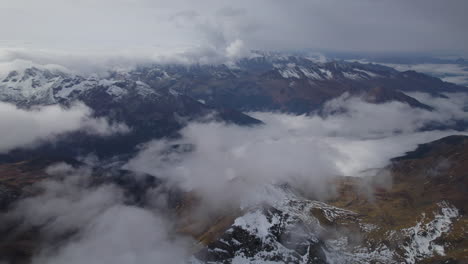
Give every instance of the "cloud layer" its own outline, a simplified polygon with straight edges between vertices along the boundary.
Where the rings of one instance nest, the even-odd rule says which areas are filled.
[[[79,130],[91,134],[104,136],[116,133],[125,133],[130,130],[126,125],[117,123],[111,124],[104,118],[93,118],[91,109],[82,104],[78,104],[66,109],[56,105],[46,106],[27,110],[19,108],[11,104],[0,102],[0,118],[1,122],[0,131],[0,136],[2,139],[0,142],[0,153],[8,151],[15,148],[32,146],[35,143],[47,140],[52,140],[59,135],[65,133]]]
[[[123,190],[114,185],[108,184],[93,187],[90,169],[85,167],[77,168],[61,163],[48,168],[51,179],[43,181],[33,187],[39,191],[39,195],[21,200],[6,214],[0,215],[2,222],[21,223],[17,230],[39,229],[43,245],[33,258],[32,263],[36,264],[73,263],[105,264],[154,263],[183,263],[188,257],[188,251],[190,240],[179,235],[174,237],[174,227],[162,213],[150,208],[141,208],[126,204]]]
[[[435,131],[419,132],[422,128],[435,122],[443,122],[449,124],[455,120],[468,120],[466,113],[462,110],[468,102],[468,98],[453,94],[448,98],[433,98],[424,94],[417,94],[424,101],[438,110],[432,112],[413,108],[403,103],[395,102],[380,104],[370,104],[358,98],[344,95],[327,103],[326,110],[333,114],[323,117],[317,115],[305,116],[296,116],[272,113],[252,113],[253,116],[265,122],[264,126],[247,128],[217,123],[192,123],[182,130],[182,139],[173,141],[162,140],[149,142],[135,158],[128,163],[127,168],[164,177],[185,190],[200,193],[207,202],[221,205],[241,199],[244,204],[258,203],[257,195],[265,185],[287,183],[319,196],[328,194],[327,181],[334,176],[357,176],[367,169],[380,168],[388,164],[390,158],[401,155],[413,149],[419,144],[434,140],[458,132],[450,131]],[[174,150],[174,145],[182,146]]]
[[[468,24],[464,10],[468,8],[466,1],[458,0],[372,1],[368,0],[344,1],[299,0],[292,3],[274,0],[246,1],[223,1],[207,0],[194,2],[187,0],[164,1],[134,0],[70,1],[47,0],[38,2],[30,0],[1,0],[0,23],[2,27],[0,46],[13,48],[42,49],[82,52],[94,50],[94,54],[116,51],[124,57],[128,54],[144,54],[147,58],[155,55],[182,54],[190,60],[197,58],[203,61],[221,56],[228,57],[237,56],[250,49],[284,50],[313,49],[325,49],[355,51],[381,51],[385,52],[406,51],[448,51],[468,53],[466,46],[468,39],[465,30]]]
[[[424,73],[440,78],[444,81],[466,86],[468,86],[468,67],[457,64],[432,64],[428,63],[422,64],[398,64],[380,63],[382,64],[396,69],[400,71],[414,70],[415,71]]]

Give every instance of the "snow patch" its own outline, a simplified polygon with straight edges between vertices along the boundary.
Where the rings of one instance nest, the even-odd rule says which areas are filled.
[[[106,90],[106,92],[110,95],[116,97],[120,97],[127,94],[128,92],[124,89],[120,87],[113,85]]]
[[[308,78],[311,79],[320,80],[324,79],[316,72],[303,67],[299,67],[300,71]]]
[[[349,72],[348,72],[343,72],[343,76],[346,78],[354,80],[359,80],[363,78],[358,74]]]
[[[320,70],[322,74],[324,74],[327,79],[333,79],[333,76],[332,72],[326,69],[318,69]]]
[[[246,214],[241,217],[237,218],[232,226],[237,226],[262,239],[264,242],[268,235],[270,235],[269,229],[275,225],[279,223],[279,219],[272,217],[271,221],[268,220],[261,210],[256,210]]]
[[[434,215],[434,219],[428,223],[424,223],[427,217],[423,214],[422,220],[413,227],[405,229],[402,231],[411,238],[410,242],[403,247],[405,251],[405,256],[408,263],[415,263],[419,260],[432,256],[436,254],[441,256],[445,255],[444,247],[435,243],[435,240],[450,230],[453,219],[458,217],[459,213],[457,209],[444,201],[445,202],[437,203],[440,208],[440,213]]]
[[[284,78],[288,79],[289,78],[293,78],[300,79],[300,76],[294,69],[290,68],[285,68],[287,69],[283,69],[279,70],[280,75]]]
[[[364,73],[370,77],[374,78],[377,77],[381,76],[377,74],[372,72],[356,68],[355,68],[352,70]]]

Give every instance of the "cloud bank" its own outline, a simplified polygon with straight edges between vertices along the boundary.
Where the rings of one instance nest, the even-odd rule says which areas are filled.
[[[90,169],[85,167],[73,168],[67,164],[61,163],[49,167],[47,171],[52,177],[33,186],[39,195],[20,200],[7,214],[0,215],[2,223],[22,223],[15,229],[22,230],[39,229],[43,247],[33,257],[32,263],[36,264],[71,263],[107,264],[152,263],[183,263],[187,259],[191,241],[183,236],[171,234],[175,231],[173,224],[160,212],[155,209],[138,207],[130,205],[126,202],[123,190],[110,183],[98,186],[93,185]]]
[[[111,54],[114,60],[166,59],[171,58],[187,61],[205,62],[241,56],[248,50],[300,50],[304,49],[379,52],[416,52],[447,51],[468,54],[467,45],[468,37],[465,31],[468,24],[464,10],[468,8],[466,1],[460,0],[371,1],[367,0],[345,1],[298,0],[292,3],[274,0],[246,1],[224,1],[206,0],[194,2],[187,0],[164,1],[132,0],[71,1],[47,0],[38,2],[31,0],[1,0],[0,23],[2,31],[0,47],[10,49],[10,55],[21,56],[32,51],[39,56],[51,51],[74,60],[74,54],[87,54],[99,61],[103,54]]]
[[[183,189],[201,194],[206,203],[213,203],[221,206],[233,201],[240,202],[247,205],[259,203],[257,194],[262,192],[264,185],[287,183],[320,197],[329,194],[328,181],[332,176],[358,176],[368,169],[385,167],[391,158],[414,149],[417,145],[459,132],[451,131],[420,131],[426,126],[435,122],[444,122],[448,124],[457,120],[468,120],[465,110],[468,98],[450,94],[448,98],[434,98],[424,94],[418,94],[427,103],[435,108],[433,112],[412,108],[408,105],[398,102],[379,104],[370,104],[358,98],[345,95],[330,101],[325,106],[326,112],[335,113],[324,117],[318,115],[304,116],[296,116],[274,113],[250,113],[256,118],[265,122],[264,126],[247,128],[217,123],[192,123],[182,130],[182,138],[174,141],[160,140],[147,143],[136,157],[127,164],[126,168],[164,177]]]
[[[420,64],[399,64],[379,63],[387,66],[394,68],[399,71],[405,71],[412,70],[434,76],[440,78],[444,81],[466,86],[468,86],[468,67],[457,64],[432,64],[428,63]]]
[[[82,131],[86,133],[102,136],[118,133],[125,133],[130,130],[125,124],[115,123],[110,123],[104,118],[93,118],[91,109],[83,104],[76,104],[69,108],[64,108],[57,105],[45,106],[27,110],[18,108],[14,105],[8,103],[0,102],[0,118],[1,122],[0,131],[0,136],[2,139],[0,142],[0,153],[9,151],[15,148],[32,146],[32,145],[41,141],[52,140],[59,135],[69,132],[76,131]]]

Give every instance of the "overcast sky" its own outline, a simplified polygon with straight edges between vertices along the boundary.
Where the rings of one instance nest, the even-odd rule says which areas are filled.
[[[173,51],[193,47],[210,50],[221,50],[236,53],[251,49],[272,50],[321,49],[347,51],[383,51],[387,52],[414,51],[445,51],[468,54],[468,35],[465,31],[468,27],[468,1],[464,0],[308,0],[285,1],[281,0],[240,0],[232,1],[210,0],[195,1],[190,0],[0,0],[0,47],[21,48],[36,48],[58,50],[146,50]]]

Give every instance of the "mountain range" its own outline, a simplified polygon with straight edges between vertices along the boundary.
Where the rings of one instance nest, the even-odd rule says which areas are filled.
[[[227,64],[215,65],[148,65],[125,71],[112,71],[99,75],[83,76],[64,70],[35,66],[10,71],[0,82],[0,101],[12,103],[22,108],[58,104],[67,107],[78,101],[83,103],[93,110],[94,116],[107,118],[112,122],[123,122],[133,130],[126,135],[102,140],[79,134],[73,137],[78,144],[68,141],[54,144],[53,148],[35,149],[39,153],[56,153],[61,156],[66,155],[71,158],[78,154],[93,152],[100,157],[106,158],[131,152],[134,146],[154,138],[168,137],[176,137],[178,132],[188,121],[199,120],[209,115],[211,119],[244,125],[260,124],[261,122],[244,113],[254,111],[276,111],[295,114],[307,114],[320,112],[326,102],[347,93],[352,96],[359,96],[368,102],[377,104],[395,101],[432,112],[433,108],[410,96],[405,92],[423,92],[442,97],[447,92],[457,92],[466,93],[466,88],[442,81],[436,78],[412,71],[402,72],[381,65],[342,61],[318,62],[312,58],[297,56],[289,56],[273,53],[256,53],[256,55]],[[457,123],[454,129],[463,130],[467,124]],[[29,156],[19,150],[15,152],[21,158]],[[440,128],[440,123],[432,125]]]
[[[180,131],[191,122],[221,122],[232,126],[255,127],[264,125],[263,121],[248,114],[256,111],[323,116],[326,103],[345,94],[358,97],[370,104],[400,103],[421,111],[432,112],[437,110],[412,96],[411,92],[424,92],[436,98],[446,98],[446,93],[467,94],[466,88],[414,71],[400,72],[382,65],[343,61],[321,62],[309,57],[257,52],[250,57],[219,65],[192,65],[160,64],[142,65],[130,70],[112,70],[104,74],[82,75],[68,70],[37,65],[9,71],[0,81],[0,101],[27,110],[58,104],[67,109],[80,101],[91,109],[93,117],[106,119],[113,123],[123,123],[130,128],[128,133],[101,137],[77,131],[58,137],[52,142],[45,141],[32,148],[17,148],[0,155],[0,203],[3,213],[19,199],[37,195],[30,187],[52,177],[45,169],[56,162],[65,162],[76,168],[85,164],[76,157],[93,152],[104,165],[92,165],[92,186],[111,184],[123,189],[129,198],[126,203],[142,207],[149,203],[146,191],[160,187],[169,199],[169,214],[177,217],[176,226],[179,233],[192,237],[197,243],[192,249],[191,263],[462,263],[467,260],[466,219],[468,140],[467,136],[452,136],[422,145],[401,157],[395,157],[387,167],[377,169],[372,177],[351,177],[339,176],[328,179],[334,194],[324,199],[315,199],[287,184],[272,184],[264,187],[279,198],[273,203],[218,212],[202,223],[190,218],[198,201],[196,195],[167,184],[164,179],[126,170],[120,166],[136,155],[143,144],[155,139],[172,139],[181,137]],[[43,236],[40,226],[22,230],[20,223],[9,223],[9,228],[1,228],[0,260],[9,263],[28,263],[40,247]],[[465,122],[435,124],[422,130],[440,129],[464,131],[468,126]],[[174,145],[172,151],[191,152],[191,147]],[[74,235],[67,233],[59,238],[65,240]],[[390,186],[381,182],[392,181]]]

